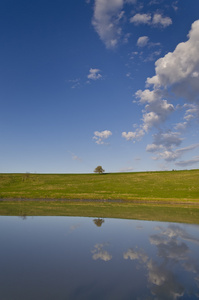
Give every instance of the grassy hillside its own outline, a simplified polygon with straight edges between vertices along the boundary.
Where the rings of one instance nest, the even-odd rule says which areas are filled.
[[[151,172],[130,173],[96,174],[0,174],[0,198],[18,198],[41,199],[93,199],[115,199],[141,201],[155,201],[188,202],[199,203],[199,170],[192,170],[190,171]]]

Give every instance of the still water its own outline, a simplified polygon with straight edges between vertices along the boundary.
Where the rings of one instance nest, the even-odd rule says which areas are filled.
[[[0,216],[0,300],[37,299],[70,300],[125,299],[147,300],[154,299],[199,299],[199,225],[192,225],[143,221],[111,219],[98,219],[78,217],[10,217]]]

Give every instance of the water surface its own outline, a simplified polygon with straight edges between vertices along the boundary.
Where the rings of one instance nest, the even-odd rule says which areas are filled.
[[[0,216],[0,299],[4,300],[33,299],[52,300],[67,299],[71,300],[76,299],[87,300],[92,299],[135,299],[139,300],[162,299],[199,299],[199,225],[127,220],[71,217],[29,217],[25,218]]]

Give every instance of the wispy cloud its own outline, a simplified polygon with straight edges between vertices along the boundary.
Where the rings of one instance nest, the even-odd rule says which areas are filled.
[[[191,166],[199,163],[199,156],[195,156],[195,157],[189,160],[180,161],[175,163],[176,166],[185,167]]]
[[[74,89],[79,88],[81,86],[80,81],[80,79],[78,78],[74,79],[72,79],[68,81],[71,85],[71,88]]]
[[[70,151],[67,152],[71,154],[72,161],[73,160],[77,161],[82,162],[82,159],[72,152]]]
[[[134,168],[130,166],[131,167],[124,167],[120,169],[119,168],[119,172],[131,172],[135,169]]]
[[[195,144],[187,146],[188,147],[179,148],[175,149],[182,143],[183,139],[183,138],[180,137],[180,133],[178,132],[168,132],[164,133],[159,133],[152,136],[154,140],[153,144],[148,144],[146,148],[147,153],[148,152],[155,153],[156,155],[157,156],[153,157],[154,160],[163,159],[168,162],[171,161],[175,161],[180,158],[183,154],[193,150],[199,147],[199,144]]]
[[[97,68],[91,68],[90,67],[89,72],[84,78],[78,78],[69,80],[67,81],[71,84],[71,88],[74,89],[76,89],[81,87],[88,83],[92,82],[90,81],[95,81],[103,78],[103,76],[101,74],[101,70]],[[87,78],[87,81],[84,79]]]

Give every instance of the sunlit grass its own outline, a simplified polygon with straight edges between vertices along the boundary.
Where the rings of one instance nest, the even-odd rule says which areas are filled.
[[[178,201],[195,201],[199,200],[199,170],[194,170],[190,171],[153,172],[127,173],[120,173],[97,175],[99,174],[13,174],[0,174],[0,198],[36,198],[40,199],[44,198],[57,199],[103,199],[146,200],[166,200],[170,199]]]

